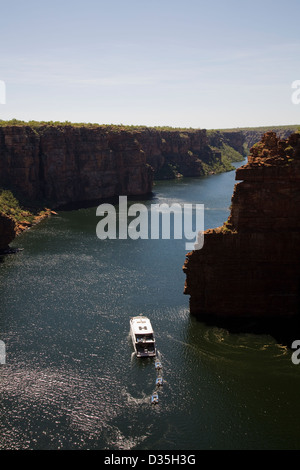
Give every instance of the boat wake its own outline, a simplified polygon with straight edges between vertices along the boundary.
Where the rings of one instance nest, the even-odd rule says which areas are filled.
[[[142,315],[130,318],[130,335],[134,349],[134,351],[131,355],[131,363],[136,358],[148,358],[153,359],[155,356],[155,367],[156,373],[155,388],[150,399],[151,404],[156,404],[159,402],[158,389],[162,387],[163,383],[162,371],[161,354],[156,347],[153,329],[150,320],[146,317]]]
[[[155,368],[157,372],[157,376],[155,382],[155,388],[153,393],[151,396],[151,404],[158,404],[159,401],[158,390],[162,387],[163,383],[162,370],[161,355],[159,351],[157,351],[157,357],[155,361]]]

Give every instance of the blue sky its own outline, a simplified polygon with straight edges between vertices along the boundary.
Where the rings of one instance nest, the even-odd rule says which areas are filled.
[[[150,0],[113,0],[57,1],[17,0],[10,2],[0,0],[0,79],[6,83],[6,104],[0,104],[0,119],[47,120],[162,126],[205,128],[223,128],[268,125],[300,124],[300,105],[292,104],[292,82],[300,79],[300,0],[272,1],[268,0],[252,1]]]

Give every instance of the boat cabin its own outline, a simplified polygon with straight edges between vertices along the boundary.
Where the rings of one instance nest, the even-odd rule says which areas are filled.
[[[144,316],[138,316],[130,319],[130,327],[132,340],[136,353],[138,357],[147,356],[155,356],[156,352],[155,347],[155,341],[154,334],[150,320]]]

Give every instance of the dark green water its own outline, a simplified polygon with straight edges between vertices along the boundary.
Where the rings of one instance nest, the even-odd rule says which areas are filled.
[[[0,265],[0,339],[6,343],[6,364],[0,366],[0,449],[147,449],[156,450],[239,449],[299,449],[300,387],[300,367],[291,362],[291,350],[268,335],[234,334],[220,328],[207,326],[188,315],[188,297],[183,295],[185,277],[182,270],[186,252],[183,240],[99,240],[96,236],[96,209],[63,212],[43,222],[18,238],[13,245],[24,248],[20,253],[2,258]],[[153,199],[141,202],[148,204],[159,202],[205,203],[205,228],[221,225],[227,218],[234,182],[234,172],[199,179],[190,179],[156,184]],[[153,359],[136,360],[129,338],[129,317],[140,313],[148,314],[155,330],[164,383],[159,393],[159,405],[151,405],[150,398],[155,388],[156,372]]]

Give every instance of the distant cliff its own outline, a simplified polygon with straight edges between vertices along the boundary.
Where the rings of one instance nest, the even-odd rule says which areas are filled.
[[[236,151],[234,156],[226,156],[221,146],[221,138],[211,146],[206,130],[186,130],[146,128],[134,128],[118,126],[50,125],[7,125],[0,127],[0,186],[15,190],[28,201],[45,201],[55,207],[70,203],[94,201],[119,195],[139,195],[151,192],[154,178],[173,178],[179,175],[188,176],[200,176],[210,173],[225,171],[231,169],[230,160],[244,157]]]
[[[232,170],[231,161],[242,161],[245,157],[243,145],[245,139],[242,133],[236,132],[226,135],[220,132],[212,133],[205,130],[191,129],[184,129],[180,130],[172,129],[146,129],[140,133],[138,139],[146,155],[146,160],[154,170],[154,179],[171,179],[178,176],[195,177]]]
[[[202,249],[188,253],[183,269],[186,275],[186,279],[184,293],[190,296],[190,312],[204,318],[250,319],[281,318],[296,317],[300,312],[300,134],[296,133],[285,139],[279,139],[274,132],[268,132],[251,150],[247,164],[236,170],[236,180],[241,181],[235,185],[232,201],[230,218],[222,227],[206,230],[204,238],[204,245]]]
[[[263,127],[245,128],[239,128],[239,130],[243,135],[248,149],[252,148],[253,145],[260,141],[265,133],[270,132],[275,132],[277,136],[282,139],[286,139],[292,134],[296,132],[300,127],[299,125],[291,125],[289,126],[267,126]]]

